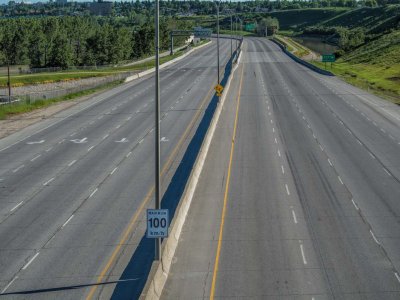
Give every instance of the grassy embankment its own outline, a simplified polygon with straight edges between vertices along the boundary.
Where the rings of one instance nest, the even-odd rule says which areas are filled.
[[[372,92],[380,96],[382,96],[395,103],[400,104],[400,30],[395,32],[385,35],[380,38],[369,43],[347,54],[334,63],[331,71],[336,75],[342,78],[349,83]],[[319,62],[314,63],[320,67],[323,67],[323,63]]]
[[[34,102],[30,103],[29,101],[16,102],[9,105],[0,105],[0,120],[4,120],[9,116],[28,112],[32,111],[36,109],[47,107],[56,103],[63,101],[72,100],[81,97],[86,96],[105,90],[112,88],[122,83],[124,81],[123,80],[115,81],[95,88],[82,91],[70,94],[60,97],[51,99],[43,100],[38,100]]]
[[[287,50],[291,52],[297,56],[301,58],[308,55],[310,52],[310,50],[302,45],[298,43],[292,39],[288,37],[279,35],[275,35],[274,38],[284,45],[285,45]]]
[[[12,103],[11,105],[0,105],[0,120],[6,119],[9,116],[28,112],[40,108],[47,107],[55,103],[63,101],[71,100],[115,87],[123,82],[123,80],[118,80],[113,82],[105,84],[95,88],[82,91],[51,99],[42,100],[38,100],[34,102],[24,101]],[[122,67],[96,72],[69,72],[53,74],[55,73],[38,74],[22,76],[19,78],[19,82],[26,84],[30,84],[38,82],[49,81],[53,82],[67,80],[74,80],[91,77],[105,76],[119,72],[124,72],[134,70],[139,70],[137,71],[148,69],[154,67],[154,60],[127,67]],[[170,55],[160,58],[160,64],[164,63],[182,55],[185,51],[177,51],[174,55]]]
[[[349,29],[361,28],[365,31],[366,37],[365,43],[354,49],[347,52],[333,64],[331,71],[335,74],[351,84],[374,93],[387,99],[395,103],[400,104],[400,5],[390,5],[390,6],[374,8],[363,8],[351,10],[338,15],[330,19],[326,19],[315,25],[322,27],[345,27]],[[323,62],[313,62],[319,67],[324,68]]]
[[[68,81],[89,78],[98,77],[102,77],[116,74],[120,73],[131,72],[138,72],[154,67],[154,60],[150,60],[145,62],[130,66],[120,66],[112,68],[101,69],[97,70],[69,70],[57,72],[50,72],[33,74],[19,75],[15,75],[11,77],[12,87],[17,87],[26,85],[46,83],[51,83],[63,81]],[[164,63],[182,55],[185,51],[178,51],[171,55],[165,56],[160,58],[160,63]],[[7,85],[7,76],[0,76],[0,87],[5,88]]]

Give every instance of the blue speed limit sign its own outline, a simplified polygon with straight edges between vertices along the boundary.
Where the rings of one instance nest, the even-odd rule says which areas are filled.
[[[169,213],[168,209],[147,209],[147,232],[146,234],[147,238],[164,238],[168,237],[169,217]]]

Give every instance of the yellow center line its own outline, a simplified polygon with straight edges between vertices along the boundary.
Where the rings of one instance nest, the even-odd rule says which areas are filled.
[[[153,185],[148,192],[145,197],[138,209],[133,216],[128,225],[124,231],[120,240],[101,272],[95,285],[92,286],[85,300],[91,300],[94,294],[114,262],[120,252],[121,248],[126,242],[132,231],[139,217],[151,198],[155,188]],[[181,137],[178,143],[169,157],[162,170],[160,176],[163,176],[166,171],[170,168],[175,157],[183,142],[185,141],[193,127],[196,121],[199,117],[206,102],[209,98],[212,92],[214,87],[211,87],[207,94],[203,99],[200,106],[188,127],[186,129],[184,133]]]
[[[242,86],[244,69],[244,64],[242,69],[237,99],[236,113],[232,138],[230,155],[226,185],[225,190],[224,199],[221,217],[221,221],[219,233],[218,242],[215,261],[214,266],[212,282],[210,294],[210,300],[214,300],[215,289],[216,283],[219,264],[220,253],[221,251],[222,241],[226,211],[226,209],[228,198],[230,181],[232,164],[233,157],[234,151],[234,146],[238,119],[240,103],[240,98]]]

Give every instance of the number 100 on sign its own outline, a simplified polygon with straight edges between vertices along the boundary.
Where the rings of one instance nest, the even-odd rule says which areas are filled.
[[[148,209],[147,212],[147,235],[146,233],[147,238],[164,238],[168,237],[169,217],[169,213],[168,209]]]

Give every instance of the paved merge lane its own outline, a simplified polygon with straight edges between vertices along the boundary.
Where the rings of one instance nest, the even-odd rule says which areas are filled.
[[[92,106],[65,118],[68,112],[61,113],[57,123],[36,133],[34,129],[41,126],[34,126],[24,131],[29,137],[19,142],[17,138],[10,137],[1,141],[2,166],[0,170],[1,197],[0,206],[0,290],[7,294],[9,298],[66,299],[76,299],[84,297],[92,287],[92,283],[118,280],[126,262],[132,255],[144,229],[141,225],[142,214],[139,214],[124,245],[117,246],[121,236],[132,217],[152,200],[142,203],[153,183],[153,92],[154,78],[149,77],[101,95],[91,102]],[[173,174],[175,160],[179,160],[196,125],[204,107],[208,103],[216,77],[214,58],[215,47],[214,43],[161,71],[162,103],[162,164]],[[99,276],[116,247],[120,247],[124,254],[117,253],[118,268],[108,269],[104,277]],[[107,284],[95,290],[94,296],[98,297],[100,292],[111,294],[115,284]],[[223,65],[227,62],[229,50],[228,41],[224,40],[222,53]],[[164,188],[168,185],[169,175],[163,179]]]
[[[398,180],[399,125],[396,120],[399,112],[391,106],[373,106],[359,97],[360,92],[333,78],[317,75],[289,59],[275,44],[264,39],[249,38],[245,40],[242,60],[231,89],[198,186],[163,295],[163,299],[245,298],[274,299],[395,299],[400,297],[398,220],[399,212],[400,186]],[[236,133],[233,144],[232,137],[237,101],[240,101]],[[374,103],[380,103],[374,96],[362,94]],[[228,158],[232,147],[234,156]]]

